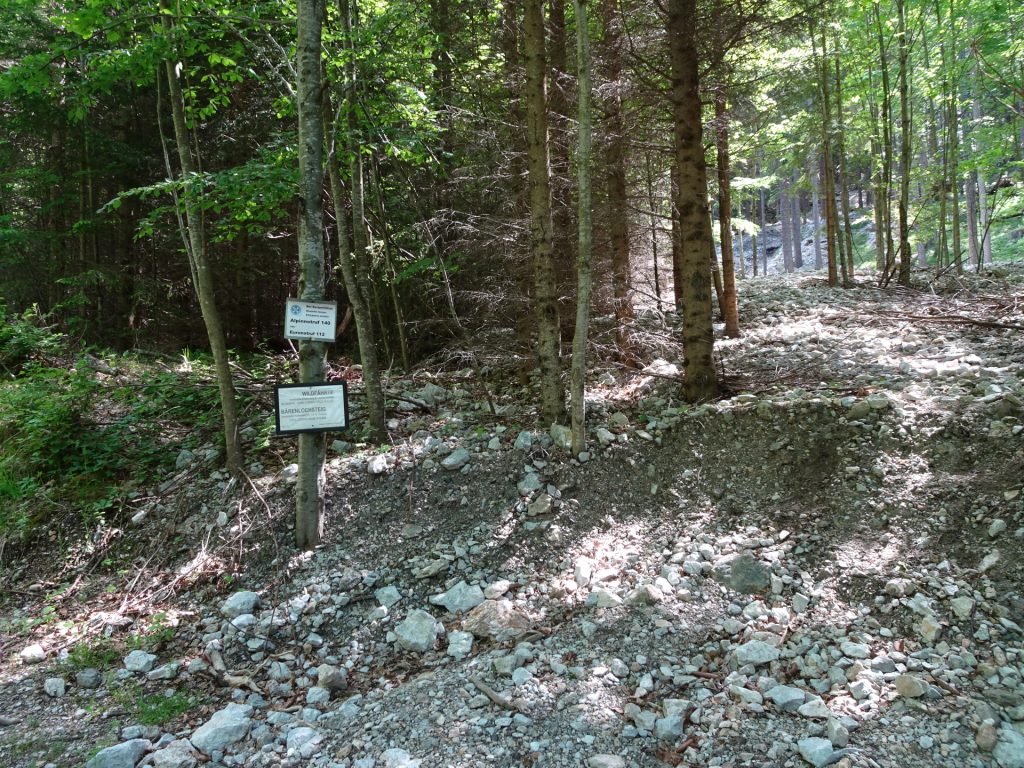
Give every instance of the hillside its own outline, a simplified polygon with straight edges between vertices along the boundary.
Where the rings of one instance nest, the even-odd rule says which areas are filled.
[[[841,766],[852,767],[1024,766],[1024,594],[1021,581],[1024,519],[1024,264],[904,290],[830,289],[816,277],[773,277],[740,284],[742,338],[715,344],[731,395],[716,403],[688,407],[677,397],[675,328],[654,313],[638,321],[648,368],[632,372],[601,363],[588,386],[591,451],[572,460],[534,422],[532,394],[517,387],[498,338],[389,382],[391,443],[381,450],[340,434],[331,449],[325,543],[312,554],[290,548],[292,443],[281,439],[251,458],[248,484],[232,483],[198,451],[179,455],[176,468],[150,480],[133,513],[83,543],[58,537],[0,551],[3,629],[0,677],[0,764],[13,766],[106,766],[311,766],[361,768],[513,766]]]

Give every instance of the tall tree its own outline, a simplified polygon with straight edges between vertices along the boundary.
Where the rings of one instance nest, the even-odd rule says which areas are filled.
[[[726,337],[737,338],[740,334],[732,236],[731,197],[729,139],[729,120],[727,87],[722,83],[715,90],[714,99],[719,207],[720,237],[723,286],[723,312]]]
[[[900,150],[900,190],[898,202],[899,222],[899,284],[905,287],[910,287],[911,265],[909,234],[909,198],[912,146],[909,82],[909,41],[908,37],[906,4],[905,0],[896,0],[898,19],[899,92],[900,110],[900,133],[901,139]]]
[[[302,300],[317,301],[324,299],[325,271],[322,200],[323,186],[323,94],[321,72],[321,44],[324,0],[297,0],[297,91],[299,182],[299,201],[298,254],[300,271],[299,295]],[[298,472],[296,486],[295,544],[302,549],[313,549],[321,540],[322,528],[325,439],[324,433],[300,433],[298,440]],[[299,345],[299,383],[315,383],[324,381],[325,343],[303,339]]]
[[[571,419],[572,451],[575,456],[585,450],[585,397],[586,351],[588,336],[592,278],[591,272],[592,226],[591,198],[592,126],[589,28],[585,0],[574,0],[576,24],[578,83],[578,137],[576,158],[578,186],[578,217],[579,223],[576,315],[572,351],[571,374]]]
[[[833,287],[839,285],[838,229],[837,224],[836,192],[834,179],[835,173],[832,151],[832,142],[830,68],[828,63],[827,36],[824,32],[821,38],[821,53],[818,71],[822,117],[822,165],[823,193],[825,204],[826,238],[826,251],[828,278],[829,285]]]
[[[543,0],[526,0],[523,30],[525,59],[525,95],[527,118],[527,155],[531,216],[531,246],[534,274],[534,300],[540,385],[540,414],[544,424],[562,423],[565,418],[565,399],[561,376],[559,315],[557,301],[557,279],[553,245],[549,150],[547,122],[545,44]]]
[[[689,402],[709,401],[718,393],[718,383],[713,361],[713,344],[711,263],[714,251],[707,197],[707,177],[703,141],[702,105],[700,96],[699,59],[697,44],[697,0],[670,0],[668,7],[668,31],[671,66],[671,95],[673,122],[674,152],[678,177],[675,205],[679,221],[681,248],[680,271],[683,312],[684,375],[683,394]]]
[[[853,284],[854,272],[853,239],[849,197],[850,197],[846,151],[846,127],[844,117],[842,81],[838,45],[835,60],[835,102],[836,110],[835,147],[838,161],[840,209],[843,223],[843,248],[845,263],[843,271],[844,287],[849,287]]]
[[[216,300],[212,273],[207,256],[207,238],[203,209],[201,204],[202,186],[198,181],[196,164],[193,155],[193,141],[186,121],[184,96],[179,79],[180,62],[167,58],[164,63],[176,145],[180,165],[187,234],[187,250],[195,288],[214,361],[223,420],[227,469],[233,475],[239,475],[242,465],[236,400],[225,336]],[[162,0],[160,17],[162,26],[173,51],[176,38],[175,16],[168,0]]]
[[[359,106],[359,64],[353,27],[353,0],[337,0],[344,48],[347,52],[347,66],[342,66],[338,75],[343,85],[338,125],[334,125],[329,98],[324,102],[333,149],[327,160],[337,229],[339,267],[355,321],[371,436],[378,441],[386,437],[385,406],[376,331],[371,306],[370,266],[364,217],[362,153],[358,122]],[[342,157],[347,158],[348,195],[343,184]],[[442,89],[448,86],[448,75],[441,74]],[[347,213],[346,200],[351,203],[351,219]],[[447,131],[441,141],[448,141]]]
[[[604,116],[604,160],[607,176],[608,227],[612,259],[612,277],[614,310],[617,326],[616,339],[621,359],[632,366],[636,356],[629,342],[630,324],[634,316],[631,293],[632,288],[630,250],[629,217],[626,179],[627,135],[624,124],[623,95],[622,20],[618,12],[616,0],[602,0],[601,12],[604,31],[600,52],[605,64],[605,78],[603,106]]]

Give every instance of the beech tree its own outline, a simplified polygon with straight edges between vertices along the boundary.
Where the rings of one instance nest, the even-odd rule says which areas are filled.
[[[325,264],[323,241],[323,213],[321,200],[323,191],[323,101],[321,51],[322,23],[325,9],[323,0],[297,0],[297,72],[296,103],[298,119],[299,204],[298,253],[300,268],[299,299],[318,302],[324,298]],[[299,548],[311,549],[321,541],[322,525],[325,437],[323,433],[300,433],[298,437],[298,472],[296,487],[295,538]],[[299,383],[315,383],[324,381],[325,343],[302,339],[299,343]]]
[[[202,195],[201,186],[197,183],[196,164],[193,157],[193,148],[198,146],[188,129],[185,116],[185,104],[178,73],[182,65],[177,59],[167,58],[164,63],[176,145],[180,165],[183,206],[185,210],[186,249],[194,285],[215,365],[224,431],[226,462],[229,472],[236,476],[240,473],[242,464],[235,393],[225,337],[214,291],[214,283],[207,255],[207,231],[199,199]],[[175,29],[173,13],[167,0],[161,0],[160,13],[161,24],[169,42],[169,50],[174,51]]]

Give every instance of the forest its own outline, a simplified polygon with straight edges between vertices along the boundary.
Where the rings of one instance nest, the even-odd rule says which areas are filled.
[[[344,316],[334,350],[360,363],[373,435],[385,436],[380,370],[405,370],[459,346],[458,339],[489,333],[516,359],[521,382],[536,372],[541,423],[573,423],[575,452],[584,448],[582,407],[590,313],[614,319],[615,342],[603,351],[629,367],[640,360],[633,333],[637,312],[671,313],[681,318],[684,398],[695,403],[721,394],[713,361],[715,314],[728,338],[741,334],[737,280],[810,268],[825,271],[829,286],[851,287],[858,269],[873,267],[877,284],[910,287],[912,271],[960,274],[1020,254],[1024,123],[1019,7],[999,2],[812,4],[711,2],[487,3],[438,0],[427,4],[341,0],[336,4],[262,5],[90,2],[65,7],[16,1],[5,6],[0,94],[3,100],[0,253],[5,316],[28,317],[110,350],[209,349],[217,374],[229,471],[242,465],[230,354],[285,350],[280,320],[287,297],[339,301]],[[300,345],[300,382],[324,380],[325,345]],[[299,438],[299,454],[322,466],[323,444]],[[563,379],[570,344],[573,371],[569,409]]]
[[[293,0],[0,0],[0,763],[15,768],[299,768],[657,768],[678,767],[1024,768],[1024,162],[1024,6],[1004,0]],[[345,388],[344,420],[324,431],[282,430],[279,386]],[[285,333],[296,301],[338,310],[334,338]]]
[[[967,0],[931,3],[627,2],[586,3],[590,104],[595,308],[623,325],[619,353],[629,358],[627,324],[637,308],[679,311],[697,260],[687,251],[698,239],[709,257],[729,334],[735,333],[735,279],[804,268],[803,238],[813,240],[813,267],[827,269],[830,284],[849,284],[857,267],[875,265],[880,283],[908,283],[910,270],[959,271],[1020,253],[1021,163],[1024,134],[1020,8],[1012,3]],[[0,289],[12,316],[32,310],[88,342],[126,350],[208,346],[196,299],[195,264],[207,263],[226,342],[232,350],[279,349],[282,303],[297,290],[299,191],[295,6],[286,4],[76,2],[62,5],[16,0],[5,3],[0,45],[2,192],[0,199]],[[343,272],[349,262],[363,275],[366,308],[383,364],[409,368],[466,331],[485,328],[516,333],[515,354],[528,358],[535,306],[553,301],[559,324],[571,332],[579,241],[579,71],[574,10],[561,0],[536,5],[445,0],[424,3],[340,1],[321,8],[325,170],[323,184],[326,297],[354,307]],[[550,221],[543,246],[535,242],[538,186],[549,189]],[[355,349],[355,328],[350,324],[338,348]],[[687,220],[691,202],[712,220]],[[782,246],[781,268],[768,257]]]

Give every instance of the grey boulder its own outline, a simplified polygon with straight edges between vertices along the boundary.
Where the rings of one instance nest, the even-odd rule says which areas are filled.
[[[133,739],[117,745],[103,749],[86,763],[86,768],[133,768],[152,747],[152,743],[145,739]]]
[[[193,745],[204,753],[209,754],[215,751],[220,751],[246,737],[252,725],[251,715],[253,710],[251,706],[234,703],[230,703],[224,708],[216,712],[208,721],[193,732],[190,739]]]
[[[250,591],[240,591],[233,594],[225,600],[221,607],[221,611],[224,616],[229,619],[233,619],[244,614],[252,614],[260,604],[260,597],[257,593]]]
[[[395,628],[396,643],[405,650],[416,652],[424,652],[433,648],[437,635],[436,620],[430,613],[417,609],[410,612],[404,621]]]

